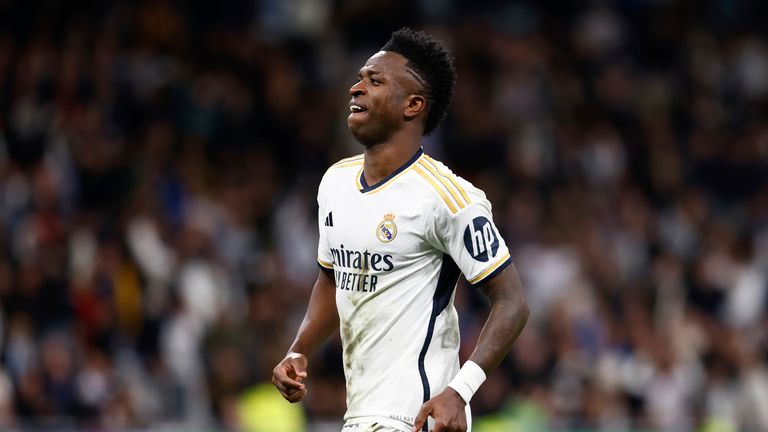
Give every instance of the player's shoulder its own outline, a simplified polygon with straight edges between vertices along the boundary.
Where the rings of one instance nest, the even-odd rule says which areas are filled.
[[[358,167],[362,165],[364,161],[364,154],[359,154],[354,156],[353,156],[342,159],[333,164],[328,168],[327,172],[329,172],[340,169],[354,167]]]
[[[438,202],[452,214],[456,214],[473,205],[480,204],[484,205],[487,201],[484,193],[470,182],[457,175],[447,166],[442,162],[424,154],[414,166],[414,171],[418,174],[417,178]]]
[[[322,178],[321,184],[326,183],[335,179],[345,178],[351,175],[353,176],[361,169],[364,162],[364,154],[361,154],[342,159],[333,164],[327,169]]]

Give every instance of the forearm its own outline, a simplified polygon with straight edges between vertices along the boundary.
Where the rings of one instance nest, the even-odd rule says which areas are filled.
[[[463,409],[486,378],[498,365],[510,350],[525,324],[529,314],[519,279],[512,264],[481,288],[491,302],[491,311],[479,337],[477,345],[469,360],[473,362],[464,365],[445,390],[423,404],[414,422],[414,431],[421,429],[430,415],[444,425],[451,424],[450,430],[466,430],[467,424]]]
[[[497,367],[508,353],[525,325],[529,315],[529,311],[524,297],[522,287],[513,265],[509,267],[490,282],[484,290],[491,303],[491,311],[481,332],[475,349],[469,359],[479,365],[487,375]]]
[[[528,318],[528,309],[526,305],[518,302],[504,300],[494,304],[479,337],[477,345],[469,360],[476,363],[488,374],[498,366],[511,349],[513,344],[523,328]]]
[[[305,317],[297,333],[296,337],[290,347],[289,351],[303,354],[308,356],[324,341],[330,337],[334,330],[338,329],[338,315],[325,314],[312,316],[308,313]]]
[[[339,320],[335,302],[335,282],[332,276],[321,271],[313,288],[306,314],[294,340],[289,349],[290,352],[296,352],[308,356],[339,327]]]

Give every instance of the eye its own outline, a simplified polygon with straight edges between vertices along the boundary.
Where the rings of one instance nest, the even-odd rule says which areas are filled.
[[[377,80],[379,79],[371,78],[370,81],[374,86],[381,84],[381,81]]]

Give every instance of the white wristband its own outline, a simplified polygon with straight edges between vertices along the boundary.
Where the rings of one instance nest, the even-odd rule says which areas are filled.
[[[459,372],[447,386],[453,388],[464,400],[468,404],[474,394],[480,386],[486,379],[486,375],[482,368],[472,361],[467,361],[460,370]]]

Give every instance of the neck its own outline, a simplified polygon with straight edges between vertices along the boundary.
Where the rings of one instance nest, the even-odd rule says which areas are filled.
[[[421,146],[420,138],[414,139],[404,139],[401,137],[394,136],[388,140],[383,142],[366,148],[365,153],[363,174],[367,183],[373,185],[381,181],[405,164],[417,151]]]

